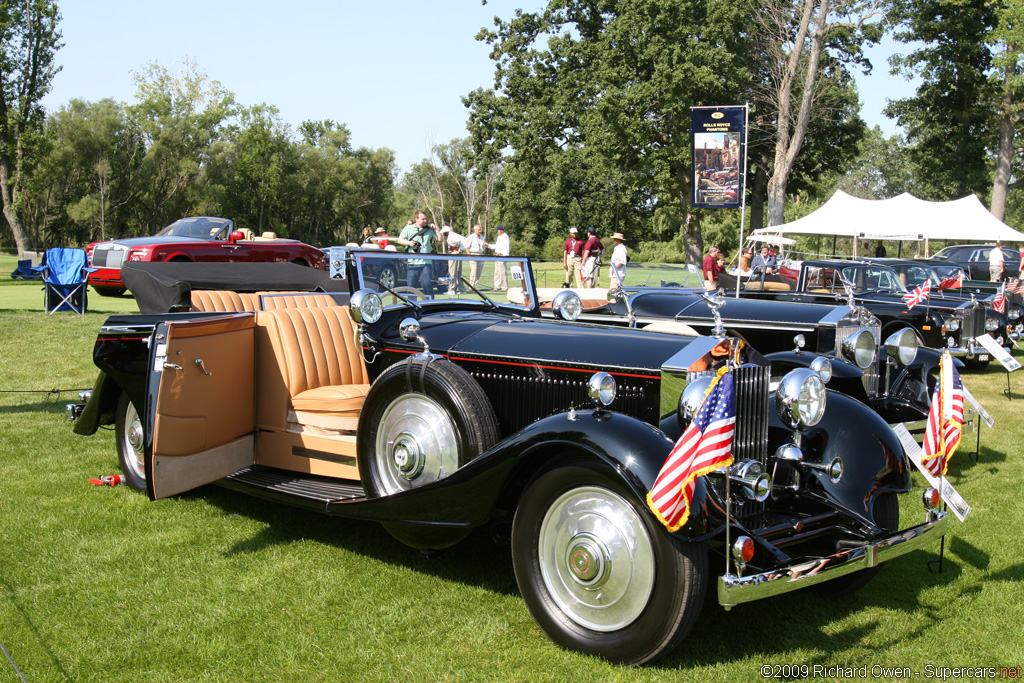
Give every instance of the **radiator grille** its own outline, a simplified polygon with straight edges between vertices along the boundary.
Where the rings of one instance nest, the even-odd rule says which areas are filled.
[[[91,265],[95,267],[120,268],[125,258],[126,250],[121,248],[105,246],[99,246],[93,249],[91,257]]]
[[[961,338],[963,344],[968,340],[983,335],[985,331],[986,309],[982,306],[965,309],[963,322],[961,328]]]
[[[767,467],[767,456],[770,386],[771,369],[767,366],[746,365],[734,370],[734,382],[736,402],[736,427],[733,446],[733,457],[735,462],[748,459],[756,460]],[[735,495],[738,491],[738,487],[733,487],[733,501],[732,514],[740,518],[762,513],[764,509],[764,503],[746,500],[742,495]],[[713,373],[708,371],[688,374],[688,381]]]

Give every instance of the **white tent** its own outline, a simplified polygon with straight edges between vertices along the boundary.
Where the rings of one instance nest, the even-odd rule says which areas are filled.
[[[1024,234],[1008,226],[994,217],[974,194],[949,202],[933,202],[919,199],[907,193],[886,200],[867,200],[854,197],[839,190],[821,207],[807,216],[785,224],[759,229],[755,233],[798,235],[827,235],[875,240],[953,240],[987,242],[1024,242]]]

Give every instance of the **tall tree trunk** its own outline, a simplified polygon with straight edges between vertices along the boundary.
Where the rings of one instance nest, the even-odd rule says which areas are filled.
[[[754,177],[751,186],[750,221],[750,233],[764,226],[764,211],[768,177],[766,172],[767,158],[762,157],[757,163]]]
[[[686,262],[700,264],[703,258],[703,241],[699,215],[693,208],[691,204],[693,175],[690,168],[686,164],[679,163],[675,165],[675,173],[680,202],[684,212],[681,230],[684,241]]]
[[[1013,112],[1013,96],[1012,83],[1016,74],[1015,65],[1009,64],[1004,68],[1003,81],[1003,96],[1000,108],[997,160],[993,185],[990,211],[1000,222],[1004,219],[1014,153],[1013,142],[1015,123]],[[1007,53],[1016,52],[1016,46],[1007,46]]]
[[[18,259],[26,258],[25,253],[29,251],[26,235],[23,227],[15,209],[15,199],[19,190],[11,185],[11,179],[10,168],[7,160],[0,160],[0,199],[3,205],[3,215],[11,229],[18,252]]]
[[[779,87],[779,109],[777,119],[776,149],[772,175],[768,182],[768,226],[784,224],[785,195],[787,183],[803,143],[809,122],[816,78],[830,11],[830,0],[805,0],[801,21],[784,76]],[[817,24],[811,38],[811,46],[805,69],[799,70],[803,51],[816,5],[818,9]],[[803,78],[800,107],[793,122],[793,90],[800,72]]]

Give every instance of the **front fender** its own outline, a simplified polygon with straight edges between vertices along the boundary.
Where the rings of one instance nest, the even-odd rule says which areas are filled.
[[[911,473],[910,464],[896,435],[882,417],[863,404],[843,394],[829,390],[825,415],[817,425],[803,432],[801,448],[807,461],[826,464],[839,457],[844,463],[843,476],[834,484],[826,473],[807,469],[806,491],[864,523],[873,526],[872,503],[877,494],[884,490],[909,491]],[[770,440],[772,449],[791,439],[792,430],[782,424],[777,414],[772,410],[770,425]]]
[[[104,372],[100,371],[93,388],[91,396],[81,414],[75,421],[73,427],[73,432],[80,435],[87,436],[94,434],[100,426],[114,424],[116,407],[121,391],[120,387]]]

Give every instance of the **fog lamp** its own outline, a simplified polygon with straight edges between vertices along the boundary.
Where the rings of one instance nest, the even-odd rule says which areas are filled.
[[[732,552],[733,558],[739,565],[743,566],[750,562],[753,558],[755,550],[755,546],[753,540],[747,536],[741,536],[736,539],[732,546]]]
[[[923,491],[923,503],[926,511],[932,511],[937,510],[942,498],[937,488],[929,487]]]

